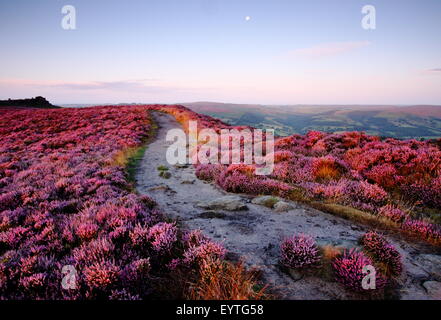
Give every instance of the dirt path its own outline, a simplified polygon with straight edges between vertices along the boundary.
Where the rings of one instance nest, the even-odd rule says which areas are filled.
[[[330,243],[347,247],[357,246],[357,240],[367,229],[345,220],[296,203],[290,202],[294,209],[283,213],[277,213],[273,210],[250,202],[252,198],[245,195],[239,195],[249,209],[242,211],[207,211],[196,206],[199,202],[215,199],[230,194],[209,183],[197,179],[191,166],[182,167],[170,166],[165,159],[166,149],[169,144],[164,140],[168,129],[181,127],[172,116],[154,112],[153,116],[159,127],[156,139],[149,145],[136,173],[137,190],[141,193],[150,195],[155,199],[161,209],[171,217],[179,220],[188,229],[200,229],[208,236],[217,241],[222,242],[231,253],[230,257],[243,257],[248,265],[257,267],[262,270],[265,281],[275,287],[283,299],[347,299],[353,297],[335,282],[311,276],[295,279],[281,271],[277,264],[279,255],[278,245],[283,237],[303,233],[313,236],[319,243]],[[393,242],[403,254],[406,274],[402,281],[402,288],[399,293],[401,299],[429,299],[428,290],[422,284],[429,280],[441,280],[437,277],[441,270],[437,271],[427,260],[441,258],[433,255],[422,255],[419,247],[394,239]],[[171,176],[168,180],[160,177],[157,169],[159,165],[168,166]],[[435,288],[441,283],[435,282]]]

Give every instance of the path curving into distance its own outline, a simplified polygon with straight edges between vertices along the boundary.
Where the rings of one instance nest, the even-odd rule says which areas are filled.
[[[192,166],[170,166],[166,160],[166,149],[172,143],[167,143],[165,139],[168,130],[181,127],[171,115],[152,111],[152,116],[158,127],[156,138],[150,143],[138,167],[135,178],[138,192],[149,195],[157,202],[160,209],[172,218],[177,220],[187,229],[201,229],[204,234],[216,241],[223,243],[229,252],[228,258],[233,260],[242,257],[247,265],[259,268],[262,272],[264,281],[272,286],[282,299],[350,299],[354,297],[331,279],[325,280],[314,276],[294,277],[282,272],[278,266],[279,250],[279,242],[285,237],[301,233],[311,235],[320,244],[327,243],[349,247],[357,246],[357,239],[368,230],[366,227],[294,202],[289,202],[295,209],[282,213],[277,213],[272,209],[251,203],[252,196],[227,193],[215,185],[198,179]],[[433,280],[441,281],[433,271],[429,260],[440,256],[423,254],[420,246],[387,237],[403,255],[405,270],[399,295],[401,299],[429,299],[434,296],[423,284]],[[202,201],[213,200],[228,195],[239,196],[249,209],[240,211],[206,210],[196,206]],[[158,166],[168,166],[171,176],[168,180],[159,176]]]

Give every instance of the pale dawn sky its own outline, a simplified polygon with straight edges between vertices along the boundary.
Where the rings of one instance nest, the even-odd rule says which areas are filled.
[[[132,0],[36,0],[0,1],[0,32],[2,45],[0,64],[0,99],[30,97],[42,94],[55,104],[78,103],[112,103],[129,102],[168,103],[198,101],[274,104],[441,104],[441,0],[375,0],[370,1],[348,0]],[[362,9],[366,5],[373,5],[376,10],[376,30],[366,30],[361,27]],[[61,22],[64,15],[61,11],[64,5],[72,5],[76,10],[76,30],[63,30]]]

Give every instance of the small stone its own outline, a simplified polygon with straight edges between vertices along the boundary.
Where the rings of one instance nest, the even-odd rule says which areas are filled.
[[[440,300],[441,298],[441,282],[435,281],[427,281],[423,283],[423,286],[426,290],[429,296],[434,299]]]
[[[197,180],[196,179],[193,175],[187,174],[188,175],[183,175],[182,178],[181,184],[195,184],[193,183]]]
[[[196,206],[204,209],[211,210],[221,210],[234,211],[245,210],[248,208],[247,207],[243,202],[241,198],[237,196],[225,196],[213,200],[205,201],[200,202],[196,204]]]
[[[260,196],[251,200],[251,203],[259,205],[262,205],[269,208],[273,208],[274,206],[280,199],[276,197],[270,196]]]
[[[166,191],[170,191],[172,190],[169,186],[165,185],[160,185],[158,186],[152,187],[147,190],[150,191],[156,191],[161,190]]]
[[[289,267],[288,272],[290,276],[294,281],[298,281],[302,279],[303,278],[303,274],[298,271],[295,269],[290,268]]]
[[[222,219],[226,218],[226,214],[221,212],[211,211],[207,211],[199,214],[198,217],[204,219],[214,219],[212,218]]]
[[[274,206],[274,211],[277,212],[286,212],[294,209],[294,207],[290,204],[286,202],[282,201],[278,201]]]

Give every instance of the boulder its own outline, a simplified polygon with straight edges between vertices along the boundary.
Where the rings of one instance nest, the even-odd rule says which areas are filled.
[[[211,200],[205,201],[200,202],[196,204],[197,207],[202,208],[208,210],[222,210],[233,211],[246,210],[247,208],[243,201],[241,197],[235,196],[224,196],[219,198]]]
[[[427,281],[423,283],[423,287],[425,288],[427,292],[430,297],[437,300],[441,300],[441,282],[435,281]]]
[[[275,203],[274,207],[274,211],[277,212],[286,212],[294,209],[294,207],[290,204],[284,201],[280,201],[276,203]]]
[[[193,184],[196,180],[195,176],[190,174],[186,174],[182,176],[182,179],[181,184]]]
[[[297,270],[292,268],[290,268],[289,267],[288,272],[290,276],[294,281],[298,281],[302,279],[303,278],[303,274]]]
[[[268,196],[260,196],[255,198],[251,201],[253,204],[262,205],[269,208],[273,208],[274,206],[280,199],[276,197],[270,196],[266,195]]]
[[[429,273],[431,277],[438,281],[441,281],[441,255],[427,254],[421,254],[416,257],[416,259],[420,265],[425,271]]]

